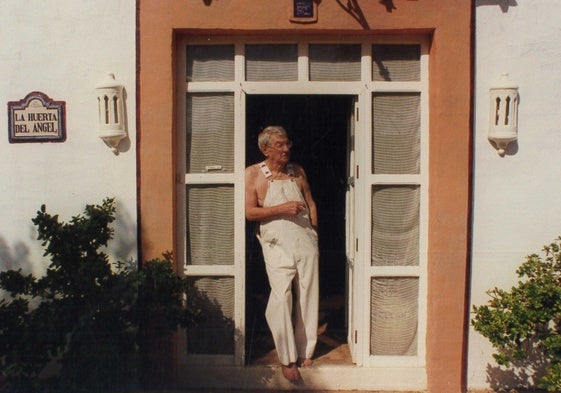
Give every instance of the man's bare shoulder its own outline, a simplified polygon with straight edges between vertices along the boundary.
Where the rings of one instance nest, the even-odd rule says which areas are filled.
[[[300,164],[292,162],[291,163],[294,172],[294,176],[298,178],[301,177],[306,177],[305,172],[303,168]]]
[[[247,177],[247,175],[251,175],[253,176],[259,173],[259,164],[253,164],[247,167],[246,166],[245,173]]]
[[[246,167],[245,172],[246,183],[248,184],[255,185],[262,182],[265,178],[259,166],[259,163],[257,163]]]

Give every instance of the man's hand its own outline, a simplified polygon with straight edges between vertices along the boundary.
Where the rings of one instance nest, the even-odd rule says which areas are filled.
[[[285,215],[294,216],[298,214],[306,208],[306,204],[304,202],[298,201],[289,201],[279,205],[278,204],[279,213]]]

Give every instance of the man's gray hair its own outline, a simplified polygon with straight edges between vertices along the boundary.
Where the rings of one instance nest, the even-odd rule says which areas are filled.
[[[258,137],[258,147],[264,146],[268,146],[272,135],[276,135],[282,137],[287,137],[287,132],[282,126],[272,125],[273,126],[268,126],[262,130]]]

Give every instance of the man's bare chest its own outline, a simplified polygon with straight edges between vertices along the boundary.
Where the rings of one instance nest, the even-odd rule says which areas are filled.
[[[289,182],[296,186],[297,189],[301,192],[301,188],[300,183],[297,178],[292,178],[288,177],[284,179],[274,179],[270,180],[264,179],[258,181],[256,185],[256,190],[258,201],[259,206],[264,206],[268,191],[272,188],[270,183],[280,184]]]

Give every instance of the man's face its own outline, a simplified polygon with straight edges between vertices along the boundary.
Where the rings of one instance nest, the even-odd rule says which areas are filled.
[[[273,161],[284,162],[288,162],[290,157],[290,150],[292,146],[292,142],[288,138],[276,135],[272,135],[269,142],[268,146],[266,148],[266,154],[269,159]]]

